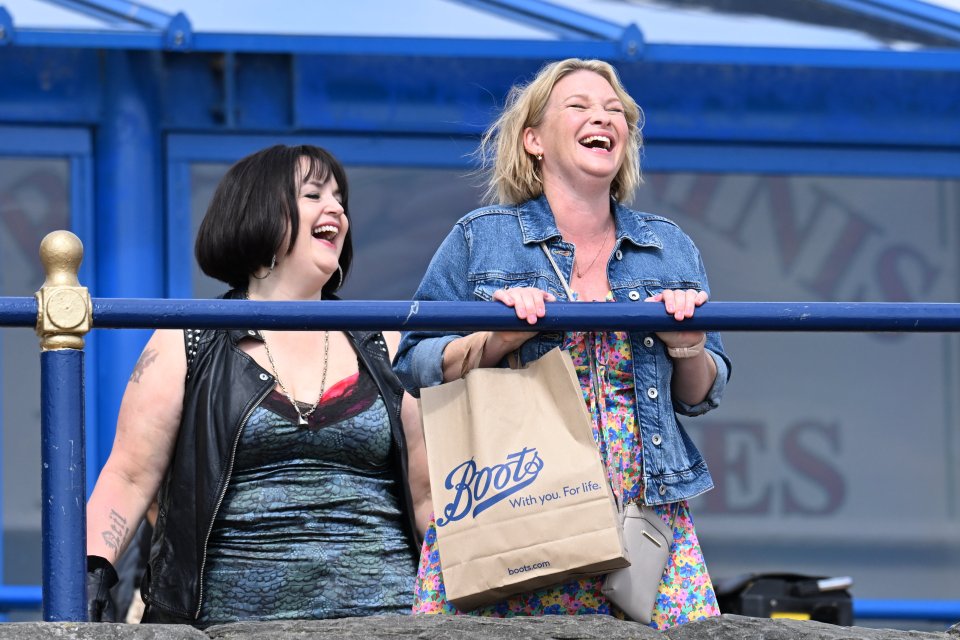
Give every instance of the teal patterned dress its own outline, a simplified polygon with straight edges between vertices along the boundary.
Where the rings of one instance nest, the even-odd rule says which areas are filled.
[[[362,367],[359,373],[331,387],[306,426],[297,426],[297,415],[286,397],[275,391],[252,413],[241,435],[229,487],[215,521],[207,549],[200,626],[246,620],[318,619],[410,612],[416,564],[408,545],[396,479],[392,470],[390,428],[386,409],[372,377]]]

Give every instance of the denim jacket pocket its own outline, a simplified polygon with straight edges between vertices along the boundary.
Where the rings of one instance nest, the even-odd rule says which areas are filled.
[[[474,278],[474,288],[473,292],[476,299],[486,301],[491,301],[495,292],[501,289],[512,289],[529,287],[543,290],[557,296],[556,286],[546,278],[539,274],[533,273],[512,274],[488,273]]]
[[[670,281],[645,281],[642,286],[648,297],[653,296],[667,289],[676,290],[684,290],[691,289],[699,291],[705,290],[701,282],[689,280],[672,280]]]

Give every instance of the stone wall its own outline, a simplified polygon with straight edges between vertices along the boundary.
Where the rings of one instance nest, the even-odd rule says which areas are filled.
[[[393,640],[404,638],[423,640],[624,640],[628,639],[711,640],[960,640],[960,624],[945,632],[927,632],[835,626],[816,622],[781,619],[776,620],[727,615],[719,617],[688,624],[663,632],[658,632],[637,623],[617,620],[607,616],[551,616],[503,619],[439,616],[381,616],[323,621],[306,621],[234,624],[211,627],[204,631],[177,625],[140,625],[73,623],[16,623],[0,624],[0,640],[353,640]]]

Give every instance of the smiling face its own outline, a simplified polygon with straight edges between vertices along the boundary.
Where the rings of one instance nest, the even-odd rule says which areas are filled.
[[[579,189],[589,185],[609,188],[623,162],[629,134],[623,105],[610,83],[599,74],[586,70],[578,70],[563,77],[553,87],[540,124],[524,129],[524,149],[533,156],[543,155],[539,162],[545,187],[563,185]]]
[[[339,185],[332,173],[328,172],[323,182],[321,177],[309,174],[310,162],[302,158],[298,175],[302,177],[297,188],[297,205],[299,217],[299,229],[291,251],[285,260],[295,266],[294,272],[305,275],[313,271],[323,275],[324,282],[337,270],[339,257],[348,233],[349,223],[343,207]]]

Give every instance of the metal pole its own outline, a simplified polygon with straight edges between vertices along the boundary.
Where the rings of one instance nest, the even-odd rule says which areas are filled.
[[[664,312],[662,305],[640,302],[616,304],[555,302],[547,304],[547,315],[533,327],[517,319],[514,311],[504,305],[485,302],[419,301],[304,301],[296,302],[229,300],[198,300],[97,298],[92,301],[98,328],[203,328],[320,329],[435,330],[534,330],[543,332],[573,330],[593,330],[667,331],[676,330],[843,332],[889,331],[904,332],[960,332],[960,303],[734,302],[709,302],[697,311],[694,317],[679,323]]]
[[[95,180],[96,246],[110,249],[98,253],[95,265],[97,291],[102,295],[113,297],[136,295],[160,298],[165,295],[164,267],[166,260],[163,243],[155,240],[164,236],[163,191],[162,167],[157,162],[144,162],[143,158],[158,158],[163,156],[160,128],[162,99],[158,87],[163,86],[161,61],[158,51],[111,51],[101,52],[104,77],[101,125],[96,128]],[[114,436],[115,424],[128,375],[98,376],[97,395],[91,398],[101,419],[92,427],[96,432],[88,442],[93,449],[89,458],[98,472],[108,458]],[[98,371],[129,372],[150,336],[151,331],[121,331],[98,333],[96,350]]]
[[[92,304],[86,288],[80,287],[77,275],[82,256],[82,244],[76,236],[66,231],[55,231],[41,241],[40,255],[46,274],[44,285],[36,294],[38,311],[36,329],[41,344],[42,514],[42,608],[44,621],[87,621],[86,590],[85,459],[84,430],[84,334],[91,328]]]

